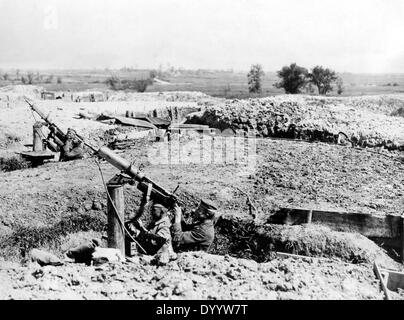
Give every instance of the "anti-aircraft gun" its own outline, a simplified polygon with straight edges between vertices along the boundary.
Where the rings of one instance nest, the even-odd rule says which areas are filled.
[[[49,120],[49,115],[47,116],[32,103],[26,98],[25,99],[26,103],[28,104],[32,111],[39,115],[39,116],[44,122],[43,124],[48,127],[49,133],[45,140],[46,140],[46,144],[49,149],[54,152],[58,152],[62,149],[66,142],[67,136],[56,124]],[[80,135],[76,134],[79,139],[83,141],[83,139]]]
[[[128,161],[117,154],[106,146],[95,147],[85,141],[84,138],[76,133],[77,138],[81,140],[85,146],[92,150],[97,155],[108,162],[121,171],[120,175],[116,176],[117,179],[124,179],[125,182],[130,182],[133,184],[137,182],[137,188],[143,193],[149,193],[151,200],[156,201],[168,208],[172,208],[175,203],[183,203],[178,197],[174,195],[175,191],[171,193],[144,175],[141,171]],[[56,124],[52,122],[32,103],[27,99],[24,100],[29,104],[30,108],[38,114],[45,122],[50,131],[51,131],[49,139],[55,148],[55,152],[59,151],[66,141],[66,135]]]

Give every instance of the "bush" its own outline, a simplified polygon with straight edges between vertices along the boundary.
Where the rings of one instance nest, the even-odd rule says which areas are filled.
[[[112,76],[108,78],[107,79],[105,82],[106,85],[110,88],[114,90],[116,90],[117,87],[120,82],[120,79],[119,78],[115,76]]]
[[[300,93],[300,90],[306,85],[308,72],[307,69],[299,66],[295,63],[293,63],[289,66],[285,66],[277,72],[278,77],[282,80],[274,85],[274,86],[278,88],[282,88],[286,91],[284,92],[293,94]]]
[[[34,75],[31,71],[29,74],[28,72],[27,79],[28,84],[33,84],[34,79]]]
[[[4,158],[0,158],[0,170],[5,172],[23,169],[31,166],[29,162],[26,161],[22,158],[18,156],[12,156],[14,157]]]
[[[344,89],[343,84],[343,80],[340,78],[338,78],[336,83],[337,85],[337,92],[340,96],[343,93]]]
[[[392,116],[399,116],[404,117],[404,107],[401,107],[395,111],[390,115]]]
[[[62,84],[62,79],[59,75],[57,78],[57,84]]]
[[[40,227],[26,226],[20,225],[15,227],[13,233],[8,236],[4,237],[0,243],[0,252],[13,251],[6,248],[18,248],[19,253],[23,258],[31,249],[41,247],[60,248],[61,244],[61,240],[63,236],[80,231],[87,231],[91,230],[98,231],[102,231],[105,229],[106,221],[105,217],[98,214],[70,214],[70,215],[63,217],[60,222],[50,226]]]
[[[145,92],[148,86],[152,84],[153,82],[152,78],[147,79],[135,80],[121,80],[117,77],[113,76],[113,77],[108,78],[105,83],[112,89],[115,90],[133,90],[139,92]]]
[[[52,83],[54,76],[53,75],[49,75],[47,79],[46,77],[45,83]]]

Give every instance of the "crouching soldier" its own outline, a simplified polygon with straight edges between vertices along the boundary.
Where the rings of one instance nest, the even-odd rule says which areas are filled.
[[[217,214],[217,209],[214,204],[207,200],[202,200],[192,215],[196,218],[196,223],[188,224],[183,220],[181,207],[176,204],[174,208],[174,223],[172,227],[173,235],[173,245],[176,250],[185,251],[195,250],[196,251],[208,251],[214,239],[214,219]]]
[[[69,128],[66,135],[67,139],[64,145],[61,149],[60,156],[60,161],[68,161],[83,158],[84,154],[84,146],[83,142],[79,139],[78,139],[76,135],[76,131],[73,129]]]
[[[170,260],[174,260],[178,257],[174,252],[172,246],[170,229],[171,223],[167,213],[167,209],[162,205],[158,203],[154,203],[152,209],[152,222],[148,230],[144,226],[139,218],[132,219],[127,225],[127,227],[135,239],[143,249],[145,254],[155,255],[155,261],[159,264],[167,264]],[[140,211],[143,212],[147,201],[142,200]]]

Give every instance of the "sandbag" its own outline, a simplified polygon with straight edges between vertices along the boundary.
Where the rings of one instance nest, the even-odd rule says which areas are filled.
[[[92,239],[92,240],[88,242],[69,250],[66,254],[67,257],[74,260],[77,263],[85,263],[89,265],[90,264],[92,259],[92,255],[94,252],[96,247],[100,246],[100,241],[97,239]]]
[[[124,257],[121,252],[120,250],[113,248],[106,248],[96,247],[93,253],[92,254],[92,260],[94,265],[99,265],[108,262],[120,262],[124,261]]]
[[[56,256],[48,252],[42,250],[36,249],[32,249],[29,253],[29,254],[31,261],[36,262],[41,266],[51,265],[56,266],[64,265],[63,264],[63,262]]]

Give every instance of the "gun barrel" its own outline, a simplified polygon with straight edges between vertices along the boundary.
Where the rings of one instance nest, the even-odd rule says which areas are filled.
[[[150,183],[152,186],[151,195],[159,201],[168,206],[172,205],[173,201],[180,201],[174,195],[148,178],[135,167],[128,161],[115,153],[110,149],[102,145],[96,152],[103,158],[108,162],[118,169],[124,172],[134,179],[138,182],[138,189],[143,192],[147,192],[148,186]]]
[[[129,175],[133,178],[138,181],[143,180],[144,176],[141,172],[128,161],[115,153],[110,149],[104,146],[103,146],[98,149],[97,153],[103,158],[115,167],[120,170],[123,171]]]

